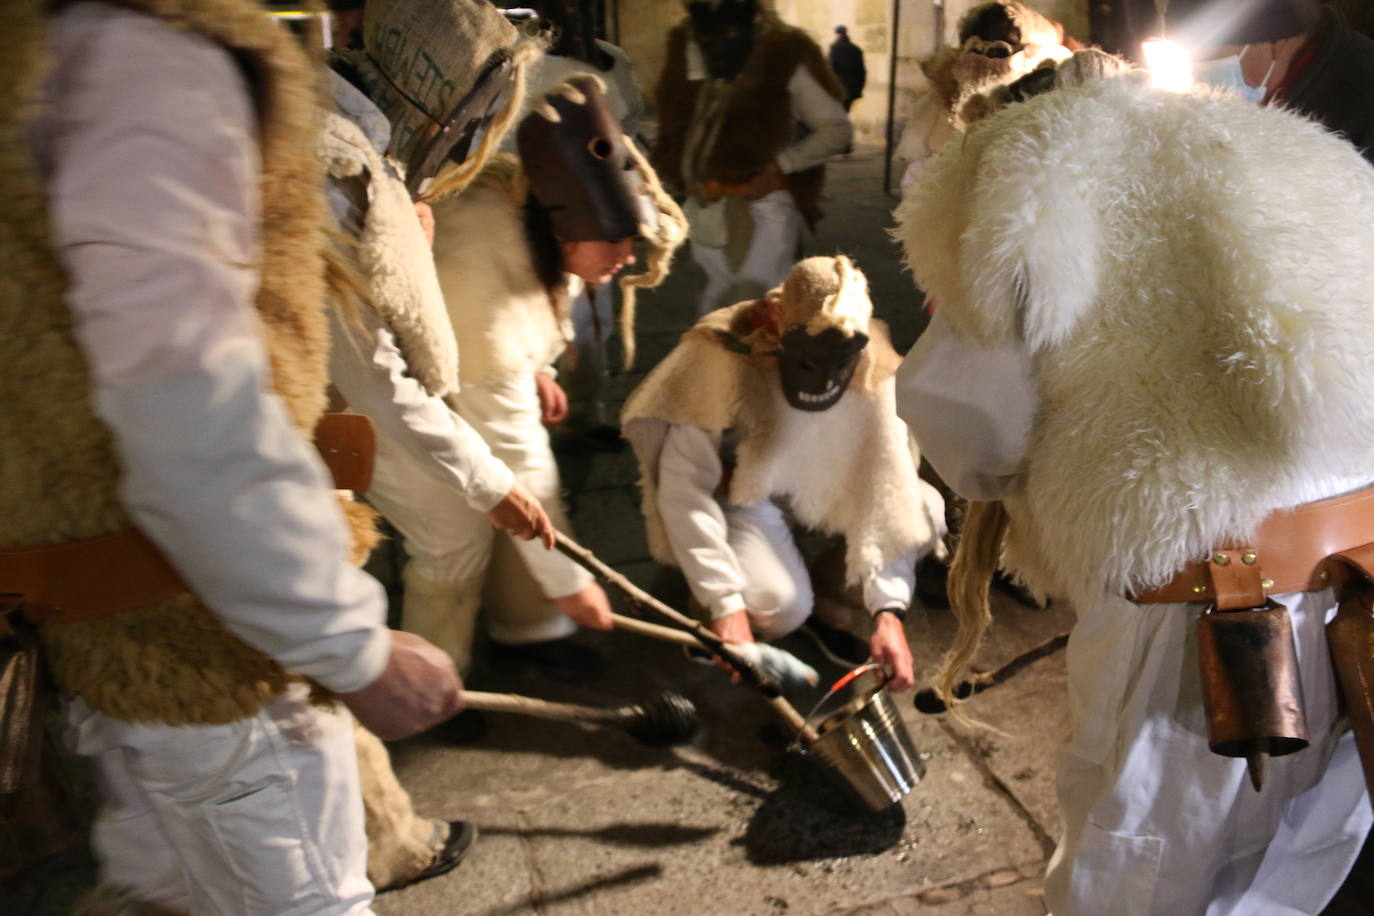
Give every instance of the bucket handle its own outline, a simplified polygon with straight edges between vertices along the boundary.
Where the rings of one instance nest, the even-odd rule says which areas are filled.
[[[875,662],[868,662],[851,670],[842,676],[831,686],[827,692],[812,708],[807,717],[808,723],[834,694],[858,678],[875,669],[879,669],[882,675],[882,681],[878,688],[884,687],[889,679],[883,666]]]

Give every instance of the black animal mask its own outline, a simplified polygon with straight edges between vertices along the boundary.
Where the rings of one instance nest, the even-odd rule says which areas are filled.
[[[824,411],[837,403],[850,384],[869,337],[863,333],[845,334],[837,328],[830,327],[812,336],[802,327],[794,327],[783,333],[777,355],[781,386],[788,403],[796,409],[808,411]]]

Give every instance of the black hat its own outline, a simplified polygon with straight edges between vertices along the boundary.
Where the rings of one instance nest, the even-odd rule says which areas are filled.
[[[1195,48],[1248,44],[1280,40],[1307,32],[1317,23],[1320,13],[1320,0],[1169,0],[1164,15],[1169,36]]]

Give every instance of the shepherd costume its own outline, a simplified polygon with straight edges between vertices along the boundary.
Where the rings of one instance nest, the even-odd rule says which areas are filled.
[[[1374,539],[1371,520],[1327,544],[1306,535],[1275,547],[1267,532],[1305,514],[1351,510],[1374,477],[1374,327],[1368,320],[1374,305],[1374,173],[1348,144],[1301,117],[1204,90],[1178,95],[1148,88],[1135,76],[1085,78],[1106,56],[1083,51],[1058,69],[1057,88],[989,115],[940,154],[897,212],[916,282],[940,305],[899,375],[898,407],[940,475],[974,503],[950,584],[957,612],[977,614],[978,580],[998,559],[1038,592],[1070,598],[1079,616],[1066,650],[1073,729],[1058,759],[1058,793],[1066,830],[1048,870],[1046,904],[1059,916],[1094,913],[1310,913],[1322,910],[1356,858],[1372,820],[1359,760],[1342,716],[1324,625],[1337,606],[1326,555]],[[1217,738],[1212,675],[1199,675],[1219,621],[1260,621],[1259,612],[1291,628],[1292,675],[1310,746],[1284,757],[1276,742],[1237,760]],[[951,685],[984,625],[962,631],[942,683]],[[1284,563],[1303,548],[1316,552],[1295,582],[1279,576]]]
[[[327,113],[319,151],[329,175],[328,197],[338,224],[353,238],[352,253],[364,290],[355,315],[341,309],[331,313],[335,342],[330,354],[330,378],[352,411],[370,418],[378,432],[376,463],[368,498],[405,537],[412,550],[424,541],[430,504],[416,498],[417,486],[440,487],[483,513],[505,498],[515,479],[474,430],[442,401],[458,389],[458,353],[429,248],[411,200],[455,151],[462,162],[445,168],[443,178],[453,192],[461,190],[495,149],[518,108],[525,65],[538,54],[488,3],[466,0],[438,4],[377,0],[367,4],[363,49],[336,56],[330,86],[335,108]],[[369,873],[377,887],[397,886],[428,876],[445,861],[451,866],[473,835],[470,827],[418,818],[386,762],[386,749],[377,743],[361,752],[368,819]],[[412,561],[404,571],[406,608],[425,600],[425,587],[433,573]],[[479,124],[487,124],[478,151],[462,159]],[[512,80],[508,101],[499,102],[506,79]]]
[[[649,546],[657,561],[682,568],[694,595],[714,619],[745,609],[755,632],[766,641],[779,638],[802,624],[812,613],[811,583],[790,531],[791,521],[846,538],[846,580],[862,588],[869,612],[909,607],[915,557],[933,548],[942,532],[943,507],[937,492],[916,477],[918,459],[905,426],[894,415],[891,375],[899,362],[882,323],[872,319],[866,280],[846,257],[803,260],[766,299],[740,303],[702,318],[632,394],[622,414],[622,424],[639,460]],[[848,380],[838,362],[835,377],[785,390],[779,365],[780,348],[789,331],[833,343],[838,356],[850,356]]]
[[[1,591],[32,591],[54,677],[65,694],[74,749],[96,761],[105,801],[92,835],[104,885],[140,903],[182,912],[360,912],[370,904],[351,717],[324,700],[311,704],[306,678],[337,692],[358,691],[382,673],[389,649],[380,587],[349,564],[374,541],[369,514],[343,495],[352,537],[322,465],[306,443],[324,407],[326,224],[313,145],[316,126],[313,74],[293,40],[249,2],[70,4],[46,19],[38,4],[8,4],[0,37],[6,101],[0,146],[8,205],[0,238],[4,406],[0,410]],[[42,589],[101,578],[127,590],[127,568],[66,569],[66,582],[25,580],[26,555],[11,549],[143,544],[132,553],[171,561],[170,586],[135,582],[130,589],[193,593],[113,608],[44,605]]]
[[[782,282],[798,254],[804,223],[813,227],[819,216],[825,161],[843,152],[852,140],[852,128],[843,104],[844,91],[830,69],[823,51],[803,30],[783,23],[773,12],[759,9],[756,0],[695,0],[687,5],[690,16],[669,33],[666,58],[657,91],[660,130],[652,161],[666,182],[686,193],[693,256],[709,278],[698,310],[703,314],[730,303],[760,296]],[[745,185],[777,164],[776,187],[754,189],[758,199],[744,199]]]
[[[656,285],[665,275],[669,258],[686,232],[681,214],[612,117],[599,79],[584,74],[542,98],[519,129],[521,155],[539,157],[532,167],[511,156],[499,156],[461,196],[437,202],[435,260],[461,358],[460,388],[449,402],[543,505],[557,528],[570,530],[562,508],[558,470],[542,420],[535,375],[553,373],[552,364],[569,344],[571,301],[583,287],[579,278],[562,273],[551,288],[536,261],[529,220],[540,216],[546,232],[585,238],[642,236],[650,241],[649,273],[621,278],[622,285]],[[462,669],[470,665],[475,620],[480,603],[491,639],[505,645],[536,643],[570,636],[576,626],[549,601],[580,592],[595,580],[564,555],[496,533],[482,516],[434,489],[416,503],[426,511],[423,538],[409,545],[412,567],[423,570],[422,590],[406,600],[407,625],[452,653]],[[633,341],[633,297],[627,297],[625,339]],[[588,148],[598,138],[611,150],[599,159]]]

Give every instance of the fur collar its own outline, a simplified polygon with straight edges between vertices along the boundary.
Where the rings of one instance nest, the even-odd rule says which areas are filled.
[[[359,179],[366,181],[368,205],[357,240],[357,260],[367,287],[366,303],[382,317],[395,334],[409,370],[431,395],[442,397],[456,392],[458,384],[458,350],[429,247],[404,184],[388,160],[384,160],[361,128],[339,111],[327,112],[318,150],[330,177],[337,180]]]
[[[1005,108],[944,149],[898,210],[901,234],[917,283],[939,303],[958,333],[986,344],[1025,345],[1033,355],[1039,408],[1022,483],[1006,501],[1012,520],[1007,559],[1034,587],[1083,600],[1161,584],[1185,563],[1228,541],[1245,538],[1269,511],[1332,493],[1340,481],[1369,479],[1374,463],[1374,401],[1369,394],[1374,354],[1374,226],[1374,174],[1351,146],[1296,115],[1210,94],[1174,95],[1120,77],[1055,91]]]

